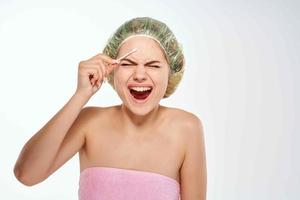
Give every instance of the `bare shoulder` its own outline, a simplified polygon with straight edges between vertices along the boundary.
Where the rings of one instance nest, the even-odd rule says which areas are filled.
[[[204,147],[204,129],[202,121],[198,116],[190,112],[181,109],[175,108],[171,108],[172,110],[172,117],[176,125],[178,130],[182,133],[183,138],[186,143],[185,142],[187,152],[189,148],[198,148],[199,146],[200,145]]]
[[[177,134],[181,137],[180,138],[186,155],[190,148],[204,148],[205,144],[204,137],[204,130],[202,120],[196,115],[190,112],[180,109],[176,108],[164,107],[167,111],[169,120],[168,121],[169,125],[168,126],[172,127],[172,130],[176,130]]]
[[[188,111],[183,110],[183,109],[168,107],[164,107],[164,109],[166,109],[168,114],[170,117],[170,123],[174,124],[178,130],[184,130],[184,133],[187,134],[193,134],[203,128],[202,122],[200,118],[196,115]]]
[[[181,200],[192,199],[199,199],[204,200],[206,195],[206,164],[205,147],[204,134],[202,122],[200,118],[194,114],[190,112],[181,109],[173,108],[167,108],[169,115],[169,119],[175,123],[173,123],[183,142],[185,151],[183,161],[180,169],[181,191]]]
[[[87,106],[82,109],[81,114],[83,118],[87,118],[92,121],[93,120],[101,118],[106,118],[116,110],[118,106],[102,107],[91,106]]]
[[[104,107],[88,106],[83,108],[80,115],[82,119],[85,123],[85,130],[86,128],[88,133],[89,131],[90,130],[94,130],[95,126],[99,127],[102,123],[103,124],[111,123],[111,119],[113,119],[115,114],[118,107],[117,104],[116,106]]]

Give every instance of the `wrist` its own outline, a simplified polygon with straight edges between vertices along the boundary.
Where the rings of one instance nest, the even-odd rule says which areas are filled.
[[[76,91],[73,95],[72,98],[81,103],[82,105],[83,103],[83,106],[87,103],[91,96],[92,95],[87,94],[83,92]]]

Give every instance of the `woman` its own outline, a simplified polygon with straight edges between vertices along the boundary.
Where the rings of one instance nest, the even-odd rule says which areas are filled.
[[[182,51],[175,37],[171,31],[163,22],[147,17],[133,19],[124,23],[113,35],[108,42],[102,53],[79,63],[77,88],[75,93],[62,109],[25,144],[15,165],[14,172],[19,181],[26,185],[30,186],[40,183],[53,173],[79,151],[80,161],[80,178],[78,194],[80,200],[105,199],[158,199],[204,200],[206,196],[206,171],[205,148],[203,129],[200,119],[191,113],[178,109],[166,107],[159,104],[160,100],[169,96],[174,92],[183,75],[184,65],[184,59]],[[84,107],[90,98],[99,90],[106,79],[115,89],[122,101],[121,105],[106,107]]]

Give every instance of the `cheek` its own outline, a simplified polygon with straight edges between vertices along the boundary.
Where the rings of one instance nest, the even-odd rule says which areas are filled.
[[[168,85],[169,77],[169,70],[165,70],[167,71],[163,74],[163,76],[162,80],[163,78],[162,82],[164,93],[166,90]]]
[[[127,81],[130,76],[130,72],[127,70],[121,69],[123,68],[119,68],[114,71],[114,76],[115,82],[118,82],[119,83]]]
[[[165,71],[158,71],[152,72],[152,76],[154,80],[153,81],[160,86],[160,87],[163,91],[167,86],[168,82],[168,72],[167,70]]]
[[[162,84],[163,86],[163,90],[166,91],[168,84],[169,77],[168,74],[163,78]]]
[[[118,93],[120,94],[123,93],[124,89],[124,87],[126,87],[129,77],[130,79],[131,73],[130,74],[129,70],[121,69],[123,68],[117,68],[119,69],[115,69],[114,74],[114,85],[117,92]]]

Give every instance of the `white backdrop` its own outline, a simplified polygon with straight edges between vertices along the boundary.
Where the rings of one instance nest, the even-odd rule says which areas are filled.
[[[48,199],[77,199],[79,171],[78,154],[45,181],[33,187],[27,187],[18,182],[13,175],[13,166],[22,147],[28,139],[42,127],[69,99],[75,91],[77,83],[77,67],[79,62],[101,52],[109,36],[126,20],[140,16],[149,16],[166,22],[182,44],[186,58],[186,71],[182,82],[173,96],[162,101],[163,105],[182,108],[196,114],[204,123],[207,160],[208,177],[207,200],[296,200],[300,198],[300,142],[299,131],[296,127],[300,112],[299,108],[300,20],[300,1],[259,0],[245,1],[197,1],[187,0],[179,2],[154,0],[145,2],[139,1],[70,1],[52,0],[47,2],[37,1],[16,1],[0,0],[0,90],[1,94],[0,121],[0,198],[17,200]],[[121,103],[116,94],[109,85],[104,85],[98,93],[90,99],[87,105],[106,106]]]

